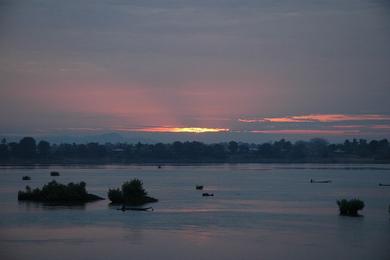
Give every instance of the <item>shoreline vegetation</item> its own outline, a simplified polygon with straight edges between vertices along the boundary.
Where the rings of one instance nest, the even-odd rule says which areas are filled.
[[[259,144],[251,144],[232,141],[224,143],[207,144],[199,142],[182,142],[147,144],[140,143],[134,144],[127,143],[105,144],[94,143],[80,144],[72,143],[52,144],[43,140],[37,142],[33,137],[24,137],[18,142],[8,142],[3,138],[0,144],[0,165],[32,165],[36,164],[53,165],[89,164],[93,165],[106,164],[175,164],[218,163],[334,163],[364,163],[385,164],[390,163],[390,142],[386,139],[369,141],[364,139],[346,140],[342,143],[330,143],[325,140],[318,138],[307,141],[290,142],[283,139],[279,141]]]

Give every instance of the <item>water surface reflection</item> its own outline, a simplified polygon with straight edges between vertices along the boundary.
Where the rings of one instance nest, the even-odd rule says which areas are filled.
[[[0,168],[0,259],[29,259],[33,256],[45,259],[105,259],[110,258],[127,259],[131,258],[146,259],[314,259],[388,259],[390,255],[387,243],[390,239],[390,222],[387,210],[390,202],[390,189],[378,186],[379,182],[390,183],[389,166],[374,167],[361,165],[355,170],[345,167],[335,166],[295,165],[291,167],[284,165],[192,165],[186,166],[165,166],[161,171],[153,166],[110,166],[89,168],[85,167],[54,167],[62,173],[57,181],[66,182],[86,181],[88,191],[105,198],[108,187],[116,187],[125,181],[136,177],[142,179],[150,194],[161,200],[153,206],[154,212],[119,211],[106,200],[82,205],[55,205],[35,203],[17,203],[17,192],[27,184],[20,179],[24,175],[32,176],[29,186],[38,187],[51,180],[47,168],[28,168],[18,167]],[[342,197],[358,197],[363,199],[367,206],[363,211],[364,218],[348,218],[338,216],[336,200]],[[207,192],[215,193],[214,197],[205,198],[194,187],[199,184],[204,185]],[[309,179],[331,179],[333,183],[322,185],[311,185]]]

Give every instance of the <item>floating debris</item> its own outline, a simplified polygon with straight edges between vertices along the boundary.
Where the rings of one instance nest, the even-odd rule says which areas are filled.
[[[330,183],[333,181],[329,180],[316,180],[310,179],[310,183]]]
[[[126,207],[124,204],[121,208],[117,208],[117,210],[126,211],[130,210],[133,211],[153,211],[155,210],[151,207],[142,208],[136,207]]]
[[[60,176],[59,172],[57,171],[53,171],[49,173],[51,174],[49,175],[54,176]]]

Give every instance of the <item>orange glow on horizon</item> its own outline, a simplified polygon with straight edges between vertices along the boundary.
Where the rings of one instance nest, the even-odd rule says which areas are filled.
[[[114,129],[118,131],[138,132],[142,132],[161,133],[211,133],[226,132],[230,131],[230,129],[224,128],[212,128],[192,127],[148,127],[144,128],[122,128]]]

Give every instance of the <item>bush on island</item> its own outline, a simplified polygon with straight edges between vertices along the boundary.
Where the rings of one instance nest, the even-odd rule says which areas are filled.
[[[54,180],[43,186],[40,190],[39,188],[32,189],[28,186],[26,186],[26,191],[18,191],[18,200],[23,201],[47,202],[66,203],[83,203],[90,202],[104,199],[94,194],[89,194],[86,190],[86,182],[74,183],[70,183],[66,185],[58,183]]]
[[[147,193],[143,187],[143,182],[138,179],[134,179],[123,183],[121,189],[117,188],[118,189],[109,189],[108,193],[108,197],[113,204],[121,204],[138,205],[142,205],[148,203],[157,202],[158,200],[152,197],[149,197]]]
[[[339,208],[340,215],[347,216],[359,216],[358,211],[363,209],[365,205],[363,201],[358,199],[352,199],[350,200],[344,199],[337,201],[337,206],[338,204]]]

